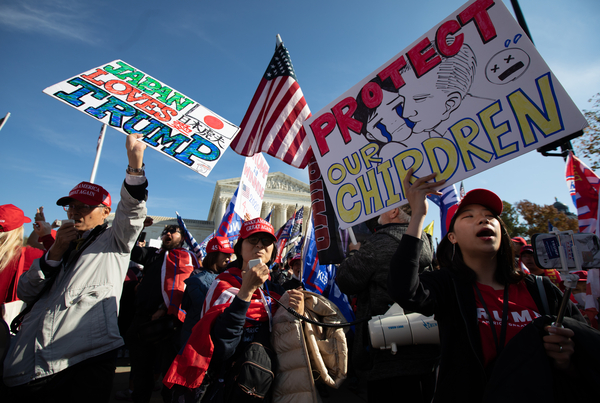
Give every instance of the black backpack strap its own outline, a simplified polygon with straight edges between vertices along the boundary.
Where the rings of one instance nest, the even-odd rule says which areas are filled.
[[[544,311],[543,314],[546,315],[550,315],[550,311],[549,307],[546,293],[545,288],[543,284],[543,277],[541,276],[537,276],[536,274],[535,278],[536,282],[540,295]]]

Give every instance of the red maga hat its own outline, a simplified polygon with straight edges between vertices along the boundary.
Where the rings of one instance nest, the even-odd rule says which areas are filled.
[[[244,239],[248,238],[251,235],[257,233],[266,233],[272,236],[272,237],[276,242],[276,238],[274,235],[274,229],[272,225],[264,219],[260,218],[256,218],[244,222],[240,231],[239,236]]]
[[[228,237],[220,237],[214,236],[208,243],[206,250],[207,253],[217,252],[221,252],[230,254],[234,253],[234,251],[230,244]]]
[[[528,245],[527,244],[526,240],[522,237],[515,237],[511,239],[514,243],[524,246],[524,245]]]
[[[111,206],[111,197],[108,191],[99,185],[88,182],[81,182],[70,191],[68,196],[62,197],[55,203],[60,206],[64,206],[68,204],[71,199],[76,200],[91,206],[102,204],[109,207]]]
[[[523,245],[520,250],[520,254],[527,253],[534,253],[534,250],[532,246],[530,245]]]
[[[575,271],[570,273],[578,275],[579,279],[578,281],[583,282],[587,282],[587,280],[588,272],[584,270],[579,270],[581,271]]]
[[[448,231],[453,218],[462,207],[473,204],[478,204],[486,207],[494,214],[498,216],[503,212],[503,205],[502,201],[495,193],[485,189],[475,189],[470,191],[469,191],[461,201],[448,209],[446,220],[446,229]]]
[[[30,223],[31,219],[25,216],[23,211],[19,208],[11,204],[0,205],[0,232],[7,232],[11,231],[20,227],[25,223]]]

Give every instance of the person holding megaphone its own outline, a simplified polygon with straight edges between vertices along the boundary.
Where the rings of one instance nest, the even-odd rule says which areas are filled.
[[[403,181],[406,196],[412,209],[412,218],[391,263],[388,290],[392,298],[404,308],[434,317],[438,323],[441,347],[440,367],[434,401],[508,401],[553,401],[565,397],[588,401],[581,388],[569,385],[569,380],[593,384],[600,379],[597,369],[590,368],[588,354],[597,355],[600,333],[588,327],[575,306],[569,302],[562,327],[551,326],[560,306],[563,294],[546,278],[539,280],[518,270],[515,264],[510,237],[500,217],[503,207],[502,199],[487,189],[473,189],[448,212],[447,233],[438,246],[437,254],[440,270],[418,274],[418,265],[423,224],[428,207],[426,198],[428,194],[442,195],[437,189],[443,186],[444,180],[435,182],[436,173],[415,179],[411,168]],[[586,341],[593,342],[583,347]]]

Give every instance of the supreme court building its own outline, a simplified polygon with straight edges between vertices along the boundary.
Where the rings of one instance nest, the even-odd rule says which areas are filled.
[[[303,229],[306,230],[306,223],[310,216],[311,212],[310,208],[311,204],[309,185],[301,181],[280,172],[268,173],[260,216],[265,219],[272,209],[271,222],[276,232],[293,215],[295,210],[304,207],[303,215],[304,219]],[[217,229],[234,193],[238,186],[240,178],[225,179],[217,181],[215,187],[207,220],[200,220],[182,216],[187,228],[199,244],[208,236]],[[146,239],[158,239],[165,225],[177,224],[177,217],[165,217],[149,215],[154,221],[153,225],[144,229],[146,233]],[[109,221],[114,218],[112,212]]]

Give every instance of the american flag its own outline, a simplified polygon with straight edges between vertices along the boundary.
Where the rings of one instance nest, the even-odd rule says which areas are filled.
[[[577,208],[579,228],[579,232],[592,233],[596,233],[597,229],[599,201],[600,178],[580,160],[570,152],[567,158],[566,169],[566,180],[569,187],[569,191]]]
[[[232,267],[219,275],[213,282],[207,292],[202,311],[202,315],[206,314],[213,307],[223,304],[230,304],[238,293],[241,286],[241,269]],[[264,321],[268,319],[268,312],[266,312],[262,299],[268,297],[258,288],[252,296],[251,303],[246,315],[246,317],[254,321]],[[279,300],[279,295],[271,291],[269,294]]]
[[[302,207],[297,211],[295,215],[295,219],[293,227],[291,231],[290,239],[293,240],[296,238],[301,236],[302,232],[303,213],[304,207]]]
[[[446,224],[448,211],[452,206],[457,204],[460,200],[459,194],[458,194],[454,185],[449,186],[439,190],[443,194],[440,196],[429,194],[431,195],[426,196],[437,205],[440,209],[441,232],[441,236],[444,237],[447,231]],[[463,190],[464,193],[464,187]]]
[[[281,160],[292,166],[302,169],[306,167],[312,153],[306,133],[302,125],[311,114],[296,78],[289,54],[283,43],[279,43],[242,122],[238,133],[231,144],[231,148],[237,153],[244,156],[252,156],[259,152],[264,152]]]
[[[290,237],[291,231],[294,223],[294,219],[295,215],[292,216],[281,229],[277,231],[275,235],[278,240],[277,243],[277,255],[275,261],[277,263],[281,263],[283,256],[283,252]]]
[[[100,134],[98,138],[96,150],[97,153],[99,149],[101,149],[103,143],[103,139],[105,134],[106,129],[106,125],[104,124],[101,129]]]
[[[175,384],[184,386],[191,389],[197,388],[201,385],[213,355],[214,345],[210,333],[217,319],[231,303],[238,293],[241,286],[241,272],[239,268],[232,267],[219,275],[211,285],[204,301],[202,316],[199,322],[194,327],[186,345],[181,349],[168,370],[163,381],[167,387],[172,388]],[[248,327],[260,322],[265,322],[272,318],[271,309],[276,310],[277,305],[270,302],[271,297],[279,300],[280,295],[272,291],[266,296],[260,288],[253,293],[246,315],[246,321],[244,326]],[[267,305],[271,306],[270,311],[265,310]]]
[[[250,198],[250,194],[249,189],[250,189],[247,185],[242,183],[242,190],[241,194],[245,199],[249,199]]]
[[[204,251],[202,251],[202,247],[197,242],[191,233],[187,228],[182,218],[176,210],[176,215],[179,226],[183,229],[184,234],[184,239],[186,243],[194,254],[196,255],[197,259],[202,260],[203,256],[205,256],[205,251],[206,245],[204,245]]]

